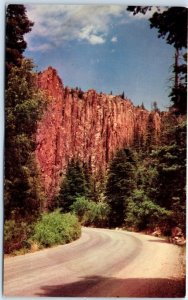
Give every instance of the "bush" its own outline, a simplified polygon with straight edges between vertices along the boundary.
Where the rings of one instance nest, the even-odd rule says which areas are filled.
[[[80,223],[83,225],[87,223],[89,218],[89,213],[91,204],[89,203],[92,201],[90,201],[84,197],[77,197],[75,201],[71,206],[70,208],[73,213],[77,215],[78,218]]]
[[[91,201],[92,202],[90,206],[89,217],[89,221],[90,219],[91,224],[93,224],[98,227],[104,227],[108,225],[108,219],[110,211],[109,205],[105,203],[101,202],[96,203]]]
[[[77,217],[69,213],[65,214],[61,214],[60,210],[57,210],[53,212],[48,214],[46,213],[42,215],[41,220],[39,220],[36,224],[34,228],[34,233],[31,239],[34,242],[38,243],[43,247],[49,247],[55,245],[68,243],[80,237],[81,233],[81,227],[78,221]]]
[[[143,191],[135,190],[132,196],[128,199],[128,203],[126,211],[125,224],[128,226],[133,226],[137,228],[139,230],[146,229],[144,228],[149,227],[153,228],[154,227],[161,222],[162,222],[166,219],[171,215],[171,211],[168,210],[156,204],[152,201],[145,195]]]
[[[97,203],[93,201],[89,200],[84,197],[78,197],[74,203],[72,204],[71,209],[78,217],[82,225],[94,225],[99,227],[107,225],[106,224],[108,219],[109,211],[109,207],[106,203],[100,202]]]
[[[8,254],[12,253],[22,248],[27,248],[28,250],[29,246],[28,239],[32,233],[33,227],[33,225],[27,223],[26,221],[22,220],[18,220],[16,221],[12,219],[8,220],[6,220],[4,226],[4,251],[7,255]]]

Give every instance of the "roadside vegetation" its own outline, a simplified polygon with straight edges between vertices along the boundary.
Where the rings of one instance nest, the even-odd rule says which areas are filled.
[[[43,190],[39,179],[40,171],[35,160],[36,136],[37,125],[44,111],[48,100],[36,87],[36,75],[32,60],[24,58],[23,53],[27,46],[24,40],[24,34],[32,30],[33,23],[27,18],[25,6],[21,5],[8,5],[6,13],[6,44],[5,105],[5,163],[4,194],[4,253],[23,253],[35,248],[37,249],[67,243],[78,238],[81,233],[81,225],[113,228],[120,227],[135,230],[153,229],[157,226],[161,227],[164,234],[168,234],[173,225],[180,226],[185,234],[186,206],[186,88],[187,73],[185,59],[186,55],[180,65],[180,51],[186,47],[185,39],[176,32],[177,11],[184,17],[186,9],[167,10],[167,13],[158,13],[153,19],[152,27],[156,27],[162,37],[167,39],[167,43],[175,47],[175,63],[173,67],[173,73],[174,77],[171,95],[172,106],[167,113],[163,113],[158,110],[156,102],[153,111],[160,114],[163,124],[160,140],[156,138],[152,127],[148,126],[145,137],[140,141],[136,135],[134,143],[131,147],[116,150],[109,164],[107,174],[93,174],[90,165],[77,159],[70,159],[65,175],[62,179],[60,189],[52,202],[47,205]],[[163,28],[165,16],[173,26]],[[187,28],[182,17],[180,26]],[[136,8],[129,8],[137,14]],[[17,25],[17,31],[13,30]]]
[[[35,225],[33,229],[33,234],[30,239],[30,244],[34,243],[38,244],[39,248],[48,247],[61,244],[65,244],[75,240],[76,239],[80,237],[81,233],[81,227],[76,216],[69,213],[65,214],[61,214],[60,210],[55,210],[54,212],[50,213],[44,213]]]
[[[76,214],[81,224],[91,226],[115,228],[120,227],[138,231],[145,230],[154,231],[155,227],[160,227],[164,235],[169,235],[170,231],[173,226],[180,226],[185,234],[186,202],[186,192],[185,188],[186,180],[186,121],[184,116],[178,119],[169,113],[163,129],[163,135],[160,143],[154,140],[148,144],[147,136],[138,147],[137,143],[130,148],[126,148],[118,150],[110,162],[108,172],[103,178],[102,187],[97,195],[96,181],[91,172],[85,172],[89,169],[84,162],[72,160],[68,166],[66,174],[62,181],[59,193],[54,204],[65,212],[70,212]],[[149,129],[148,136],[153,135],[152,129]]]
[[[67,214],[63,214],[59,211],[51,213],[45,212],[44,206],[45,200],[44,193],[39,178],[39,172],[35,158],[34,152],[36,147],[36,137],[37,124],[41,117],[46,107],[48,100],[37,88],[36,83],[36,74],[32,60],[24,58],[23,53],[27,46],[23,35],[31,31],[33,24],[27,17],[26,10],[24,5],[7,5],[6,16],[6,51],[5,90],[5,167],[4,190],[4,252],[18,254],[27,252],[31,250],[34,243],[37,245],[36,249],[43,247],[51,246],[60,243],[64,244],[73,240],[80,236],[80,226],[75,215]]]
[[[4,235],[5,247],[4,246],[5,253],[19,254],[23,254],[31,251],[35,251],[41,249],[71,242],[79,238],[81,234],[81,226],[76,216],[70,213],[64,214],[61,213],[60,210],[55,210],[54,212],[42,214],[38,220],[30,224],[27,222],[19,220],[19,223],[12,219],[12,220],[5,221],[4,231]]]

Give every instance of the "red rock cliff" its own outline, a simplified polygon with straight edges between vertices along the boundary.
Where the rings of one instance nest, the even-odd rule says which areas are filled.
[[[145,136],[149,122],[155,128],[154,133],[157,138],[160,132],[160,117],[158,113],[151,113],[140,108],[136,108],[129,99],[124,100],[117,96],[102,94],[97,94],[94,89],[84,92],[80,100],[78,91],[65,88],[62,83],[55,70],[50,67],[38,76],[38,84],[41,90],[45,91],[49,98],[48,107],[38,127],[36,156],[40,167],[42,180],[46,195],[51,199],[58,188],[61,179],[61,175],[65,173],[68,160],[73,157],[77,157],[89,163],[93,171],[97,173],[101,170],[105,170],[110,159],[115,151],[119,148],[133,144],[135,137],[140,138]]]

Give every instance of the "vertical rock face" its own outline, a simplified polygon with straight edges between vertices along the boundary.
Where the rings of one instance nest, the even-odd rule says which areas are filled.
[[[45,92],[49,99],[47,109],[38,127],[37,136],[37,144],[36,155],[41,172],[41,177],[46,194],[50,200],[55,193],[59,185],[62,175],[65,174],[67,164],[70,158],[75,157],[90,164],[91,168],[95,173],[104,172],[114,152],[119,148],[132,145],[135,139],[144,139],[146,134],[149,123],[154,128],[153,133],[157,139],[159,135],[161,122],[159,114],[134,107],[131,101],[127,99],[122,99],[118,96],[102,94],[97,94],[94,90],[90,90],[84,93],[64,87],[55,70],[50,67],[38,76],[38,85],[41,90]]]

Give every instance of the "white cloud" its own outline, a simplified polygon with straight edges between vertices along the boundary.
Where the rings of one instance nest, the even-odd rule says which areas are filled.
[[[82,28],[79,34],[79,38],[85,40],[86,40],[91,44],[95,45],[96,44],[101,44],[105,42],[105,40],[103,36],[101,35],[97,35],[98,33],[95,28],[91,25],[87,25],[83,28]]]
[[[58,46],[67,41],[73,40],[86,41],[91,44],[94,45],[105,43],[110,29],[112,17],[121,17],[126,11],[126,6],[120,5],[49,5],[44,5],[26,5],[27,9],[27,14],[30,20],[34,21],[34,25],[31,32],[25,36],[28,43],[28,47],[30,51],[38,50],[47,51],[53,45]],[[40,41],[37,45],[37,39]],[[46,46],[48,42],[50,46]],[[112,42],[115,42],[114,37]]]
[[[117,36],[116,38],[115,36],[111,38],[111,42],[115,43],[116,41],[117,43]]]
[[[98,44],[102,44],[105,43],[105,39],[103,37],[95,35],[90,35],[90,38],[89,36],[88,40],[92,45]]]
[[[127,11],[125,5],[75,5],[35,4],[37,5],[32,4],[28,5],[24,5],[27,7],[27,14],[30,20],[34,22],[34,25],[31,32],[25,35],[26,40],[28,43],[28,49],[32,51],[38,50],[43,51],[47,51],[53,47],[58,47],[68,41],[74,40],[87,42],[92,45],[102,44],[106,42],[108,36],[114,25],[112,18],[115,17],[119,18],[118,20],[118,24],[124,24],[133,22],[139,19],[148,19],[156,11],[156,7],[152,7],[151,11],[147,11],[146,15],[140,14],[133,16],[133,14]],[[117,37],[110,38],[113,43],[117,42]]]

